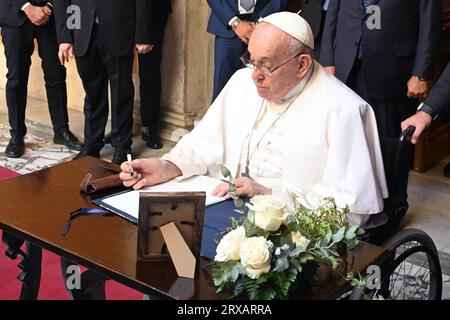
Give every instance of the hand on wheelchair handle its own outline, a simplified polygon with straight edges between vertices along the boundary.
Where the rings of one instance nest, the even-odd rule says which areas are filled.
[[[411,142],[411,139],[415,131],[416,127],[411,125],[404,130],[402,132],[399,138],[399,140],[403,142],[403,141],[410,142]]]

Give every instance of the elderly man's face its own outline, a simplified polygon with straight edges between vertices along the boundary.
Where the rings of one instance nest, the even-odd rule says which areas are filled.
[[[248,48],[253,63],[257,65],[265,66],[271,69],[290,59],[298,53],[288,51],[288,43],[290,36],[272,25],[264,22],[256,27],[252,34]],[[308,66],[304,66],[303,59],[299,57],[292,60],[273,72],[272,76],[267,76],[257,68],[253,69],[252,77],[257,88],[258,94],[269,101],[279,101],[284,97],[299,83],[306,73],[313,58],[310,58]]]

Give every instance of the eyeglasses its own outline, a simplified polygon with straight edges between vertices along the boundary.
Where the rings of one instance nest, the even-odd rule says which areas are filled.
[[[275,71],[281,67],[288,63],[302,54],[302,52],[300,52],[288,60],[277,66],[272,68],[270,68],[266,66],[255,64],[252,60],[248,51],[246,51],[240,58],[244,65],[250,69],[254,69],[255,67],[261,71],[264,75],[268,76],[272,76]]]

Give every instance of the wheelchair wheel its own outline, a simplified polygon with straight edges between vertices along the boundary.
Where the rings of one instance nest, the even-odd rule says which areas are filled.
[[[350,297],[353,300],[380,298],[391,300],[440,300],[442,296],[442,274],[437,250],[433,241],[425,232],[415,229],[405,229],[396,234],[381,245],[389,252],[387,258],[380,263],[381,271],[381,284],[379,289],[374,289],[370,290],[365,286],[354,288]]]

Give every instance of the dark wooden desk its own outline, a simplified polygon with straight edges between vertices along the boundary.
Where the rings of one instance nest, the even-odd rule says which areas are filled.
[[[87,172],[93,173],[96,178],[110,174],[97,166],[101,163],[108,164],[95,158],[87,157],[69,162],[41,171],[0,182],[0,228],[9,233],[34,245],[51,251],[66,259],[100,273],[109,278],[155,297],[181,299],[226,299],[226,294],[217,294],[206,268],[207,260],[202,258],[194,280],[179,278],[171,262],[156,263],[142,271],[136,264],[137,242],[137,226],[118,216],[107,217],[103,216],[82,217],[74,221],[67,236],[63,238],[62,233],[69,213],[79,208],[96,207],[91,204],[92,196],[79,193],[79,184]],[[367,266],[376,262],[384,253],[384,249],[362,242],[355,251],[348,253],[348,270],[356,272],[365,270]],[[302,294],[306,298],[334,298],[345,282],[339,276],[325,285]],[[104,196],[99,194],[94,197]]]

